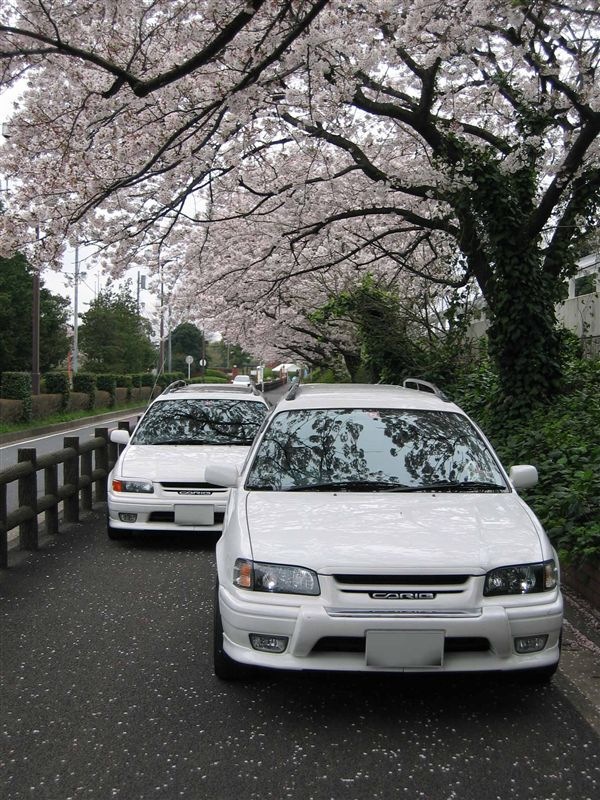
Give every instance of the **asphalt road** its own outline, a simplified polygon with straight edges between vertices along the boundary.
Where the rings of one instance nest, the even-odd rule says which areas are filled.
[[[549,687],[532,687],[494,677],[446,678],[434,677],[267,674],[251,682],[224,685],[213,676],[211,663],[212,598],[214,578],[214,543],[192,537],[144,538],[112,543],[106,538],[101,508],[83,523],[75,525],[33,554],[23,554],[0,577],[3,746],[0,767],[0,795],[8,800],[144,799],[279,800],[502,800],[596,800],[600,794],[600,738],[584,714],[586,704],[567,674],[562,671]],[[572,637],[567,635],[568,657],[574,656]]]

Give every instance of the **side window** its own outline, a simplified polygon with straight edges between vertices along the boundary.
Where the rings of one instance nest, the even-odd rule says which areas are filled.
[[[595,293],[597,290],[597,273],[591,273],[579,277],[575,279],[574,290],[575,298],[583,295]]]

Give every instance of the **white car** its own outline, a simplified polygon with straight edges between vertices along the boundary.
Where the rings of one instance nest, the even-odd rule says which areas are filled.
[[[233,378],[232,385],[251,386],[252,384],[251,378],[247,375],[238,375]]]
[[[329,670],[375,672],[452,672],[517,671],[528,679],[547,680],[555,672],[559,659],[563,610],[557,555],[537,518],[516,491],[536,484],[538,471],[531,465],[514,466],[507,475],[484,435],[459,407],[425,386],[426,392],[390,385],[296,385],[277,405],[254,444],[244,466],[208,465],[207,480],[232,487],[223,534],[216,545],[217,585],[215,608],[214,669],[223,680],[243,677],[254,667],[294,670]]]
[[[229,491],[226,487],[206,481],[205,466],[210,461],[230,465],[241,464],[270,407],[264,397],[251,387],[214,384],[185,385],[179,381],[156,398],[143,415],[131,436],[127,430],[111,431],[111,440],[125,446],[108,478],[108,536],[112,539],[122,538],[133,532],[169,531],[218,533],[222,528]]]

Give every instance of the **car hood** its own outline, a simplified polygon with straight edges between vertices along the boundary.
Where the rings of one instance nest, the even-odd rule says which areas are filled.
[[[141,478],[158,481],[203,481],[205,468],[209,462],[227,465],[241,465],[249,449],[248,446],[160,445],[130,445],[121,456],[119,467],[121,476],[127,478]]]
[[[469,570],[476,574],[496,566],[540,561],[544,557],[536,520],[516,493],[362,494],[340,493],[276,493],[250,492],[246,498],[246,512],[253,558],[258,561],[294,564],[311,568],[323,574],[344,570],[364,570],[383,573],[400,570],[406,574],[421,569],[443,569],[447,572]]]

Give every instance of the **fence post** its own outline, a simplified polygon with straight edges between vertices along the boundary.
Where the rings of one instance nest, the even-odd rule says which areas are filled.
[[[107,500],[107,482],[106,478],[109,472],[109,453],[108,455],[109,439],[108,428],[97,428],[94,432],[95,437],[100,437],[104,439],[104,445],[95,451],[95,464],[96,470],[102,470],[106,477],[98,479],[95,483],[95,498],[97,502],[103,502]]]
[[[88,511],[92,509],[93,505],[92,499],[93,491],[93,487],[91,482],[92,474],[92,450],[81,453],[81,477],[85,479],[81,489],[81,505],[84,510]]]
[[[37,457],[35,448],[19,448],[18,453],[18,463],[31,462],[32,472],[18,479],[18,495],[19,507],[26,507],[32,510],[32,517],[19,524],[20,542],[21,548],[27,550],[37,550],[39,546],[37,511],[37,472],[36,467]]]
[[[64,448],[72,448],[76,451],[76,455],[68,459],[64,463],[63,471],[64,477],[64,486],[74,487],[75,491],[67,497],[65,497],[63,502],[64,520],[70,523],[79,522],[79,437],[65,437],[63,441]]]
[[[8,541],[7,518],[7,487],[5,483],[0,486],[0,567],[4,568],[8,566]]]
[[[59,532],[58,490],[58,465],[53,465],[44,469],[44,491],[47,496],[53,496],[57,500],[56,504],[47,509],[45,513],[45,529],[47,534],[56,536]]]

